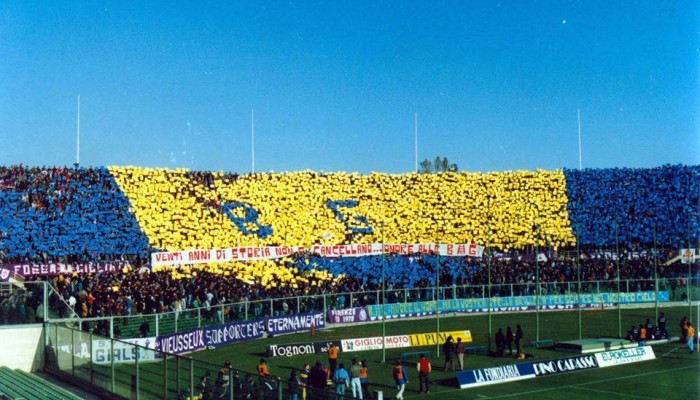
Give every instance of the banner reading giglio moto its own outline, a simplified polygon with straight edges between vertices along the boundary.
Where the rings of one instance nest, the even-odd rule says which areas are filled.
[[[381,336],[373,337],[349,339],[341,340],[342,351],[347,352],[371,350],[375,350],[385,348],[399,348],[430,345],[436,344],[436,340],[442,343],[450,336],[455,340],[460,337],[465,342],[471,342],[472,338],[469,330],[464,331],[455,331],[441,332],[439,337],[434,333],[425,333],[405,335],[387,336],[383,339]]]

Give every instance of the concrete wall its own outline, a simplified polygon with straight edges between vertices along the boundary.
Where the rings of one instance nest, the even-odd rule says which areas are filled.
[[[20,369],[29,372],[33,372],[42,369],[44,364],[44,357],[43,324],[34,324],[32,325],[8,326],[0,326],[0,365],[9,367],[13,369]]]

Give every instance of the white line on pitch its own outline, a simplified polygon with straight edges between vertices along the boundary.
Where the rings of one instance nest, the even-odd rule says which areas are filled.
[[[577,386],[572,389],[578,389],[596,392],[607,394],[611,395],[618,396],[622,395],[626,397],[631,397],[648,400],[661,400],[661,399],[650,397],[636,395],[628,393],[623,393],[603,390],[584,387],[580,386]]]

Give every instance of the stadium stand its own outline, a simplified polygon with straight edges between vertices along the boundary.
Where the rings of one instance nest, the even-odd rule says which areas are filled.
[[[697,241],[700,224],[699,200],[700,196],[700,166],[668,166],[646,169],[615,168],[611,169],[563,170],[566,177],[569,215],[573,227],[579,229],[577,236],[580,243],[586,245],[604,246],[615,242],[615,235],[645,243],[657,242],[663,244],[676,245],[690,241]]]
[[[389,289],[434,286],[438,261],[436,255],[341,258],[319,257],[312,254],[297,254],[276,260],[203,264],[164,269],[144,278],[135,272],[147,264],[150,251],[221,248],[250,245],[293,245],[363,243],[471,242],[501,251],[492,258],[441,257],[440,282],[444,285],[485,284],[488,260],[498,284],[517,284],[534,280],[535,263],[533,245],[546,252],[571,249],[578,239],[586,258],[582,263],[582,280],[610,280],[616,271],[613,261],[593,254],[622,243],[622,253],[641,252],[639,257],[623,260],[620,272],[621,279],[651,279],[654,261],[664,262],[666,253],[655,258],[645,252],[656,245],[678,248],[699,238],[700,166],[666,166],[648,169],[612,169],[478,173],[410,174],[397,175],[299,172],[240,175],[224,173],[130,167],[88,168],[32,168],[13,166],[0,168],[0,255],[2,266],[60,263],[90,263],[98,266],[109,262],[110,268],[72,272],[72,276],[47,276],[56,292],[50,294],[50,305],[61,316],[67,303],[81,316],[148,314],[222,302],[251,301],[266,298],[379,289],[383,270]],[[0,293],[0,315],[3,323],[27,323],[35,319],[37,293]],[[538,266],[542,282],[570,282],[576,279],[576,260],[552,254]],[[674,267],[658,268],[660,277],[677,276]]]
[[[44,400],[79,400],[79,397],[35,375],[19,370],[15,370],[5,367],[0,367],[0,396],[5,395],[9,399]]]
[[[105,168],[72,169],[62,168],[30,168],[17,166],[13,167],[0,167],[0,258],[10,263],[33,262],[73,262],[103,260],[118,260],[125,256],[146,256],[148,249],[147,240],[129,210],[129,203]]]

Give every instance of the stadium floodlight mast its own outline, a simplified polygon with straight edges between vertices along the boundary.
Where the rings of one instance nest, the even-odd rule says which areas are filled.
[[[251,109],[251,173],[255,173],[255,132],[254,113],[254,109]]]
[[[415,113],[414,116],[414,163],[415,173],[418,173],[418,113]]]
[[[436,357],[439,358],[440,356],[440,294],[440,220],[436,220],[436,232],[437,236],[436,251],[437,268],[436,269],[436,332]]]
[[[576,226],[576,255],[577,259],[576,263],[577,267],[577,294],[578,328],[578,334],[579,340],[582,340],[582,307],[580,297],[581,299],[581,291],[580,258],[580,228],[578,224]]]
[[[656,221],[655,219],[651,222],[653,222],[653,238],[654,244],[653,242],[654,260],[654,273],[655,305],[655,321],[658,321],[659,314],[658,307],[659,309],[658,292],[658,285],[657,262],[658,257],[657,246],[657,242]],[[654,216],[651,218],[655,218]]]
[[[381,221],[380,225],[382,230],[382,244],[381,248],[382,256],[382,279],[381,283],[382,299],[381,310],[382,308],[382,363],[386,363],[386,298],[385,293],[386,287],[385,283],[386,265],[386,256],[384,244],[384,221]]]
[[[492,295],[491,276],[491,244],[490,240],[491,234],[491,228],[490,197],[487,197],[487,237],[486,244],[487,248],[484,250],[488,251],[487,256],[487,267],[488,273],[487,277],[488,297],[487,299],[488,303],[488,349],[489,353],[491,352],[492,336],[492,308],[491,299]]]
[[[78,95],[77,98],[77,130],[76,151],[76,160],[75,165],[76,169],[79,167],[80,163],[80,95]]]
[[[618,337],[622,337],[621,304],[621,293],[620,286],[621,282],[620,269],[620,255],[619,250],[618,229],[618,225],[617,221],[613,221],[613,224],[615,236],[616,260],[616,266],[617,274],[616,272],[617,288],[617,300],[618,322]]]
[[[577,109],[578,125],[578,146],[579,166],[579,170],[583,169],[582,168],[582,164],[581,133],[581,118],[580,109]]]
[[[690,318],[692,318],[692,307],[691,284],[691,268],[696,255],[696,250],[694,247],[692,250],[692,257],[690,257],[687,263],[688,265],[688,273],[686,281],[686,286],[687,286],[686,290],[688,301]],[[691,248],[690,233],[690,229],[688,229],[687,238],[687,246],[689,252]],[[698,303],[698,312],[700,316],[700,303]],[[700,321],[700,320],[693,321],[697,326]]]
[[[535,259],[536,269],[536,304],[535,303],[536,311],[536,342],[539,342],[540,326],[540,317],[539,313],[540,311],[540,285],[538,253],[539,225],[535,224],[533,226],[533,230],[535,233],[534,237],[535,241],[534,246]]]

